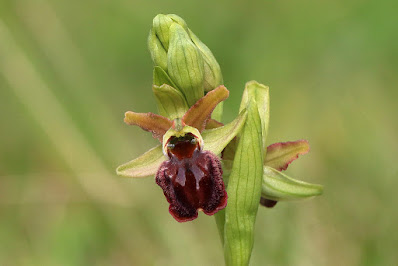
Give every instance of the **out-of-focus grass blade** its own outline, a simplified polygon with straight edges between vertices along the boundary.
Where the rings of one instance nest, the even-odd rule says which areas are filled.
[[[73,121],[63,109],[58,100],[40,77],[31,63],[21,50],[8,31],[6,26],[0,21],[0,72],[5,79],[10,85],[10,87],[21,102],[29,111],[31,115],[42,128],[70,168],[74,170],[80,182],[89,194],[98,200],[120,204],[128,204],[128,198],[127,194],[121,186],[111,179],[98,176],[98,178],[88,178],[80,173],[88,170],[101,173],[109,173],[108,169],[105,168],[101,160],[87,143],[84,137],[81,133],[75,126]],[[23,72],[23,78],[20,77]]]

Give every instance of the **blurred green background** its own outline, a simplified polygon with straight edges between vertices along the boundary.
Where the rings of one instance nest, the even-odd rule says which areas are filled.
[[[398,67],[397,0],[280,1],[220,1],[68,0],[0,0],[0,265],[223,265],[223,255],[214,219],[201,214],[194,222],[178,224],[167,211],[168,205],[161,190],[151,178],[134,180],[117,177],[114,170],[116,166],[138,156],[156,143],[150,134],[123,124],[124,111],[156,112],[155,101],[151,92],[152,64],[145,42],[154,16],[159,13],[176,13],[185,19],[190,27],[213,52],[222,67],[225,84],[232,94],[225,104],[224,122],[231,121],[237,113],[245,82],[254,79],[271,87],[271,123],[269,143],[307,138],[311,145],[311,152],[289,167],[288,174],[306,181],[323,184],[325,189],[324,195],[310,200],[278,204],[274,209],[260,208],[258,216],[252,265],[398,265],[398,227],[398,167],[397,158],[398,107]]]

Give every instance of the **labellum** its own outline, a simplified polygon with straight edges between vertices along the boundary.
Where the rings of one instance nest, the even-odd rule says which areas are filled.
[[[172,216],[179,222],[184,222],[196,219],[198,215],[198,209],[208,215],[212,215],[227,206],[227,196],[222,178],[222,170],[220,160],[216,155],[209,151],[203,151],[203,141],[200,134],[196,135],[189,132],[169,137],[164,144],[163,148],[168,160],[164,161],[159,168],[156,175],[156,182],[163,190],[165,196],[170,204],[169,211]]]

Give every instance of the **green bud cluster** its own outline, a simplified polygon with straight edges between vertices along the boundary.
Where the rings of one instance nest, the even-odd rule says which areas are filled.
[[[150,32],[148,40],[148,45],[154,65],[154,86],[160,86],[164,84],[169,85],[178,90],[183,94],[188,105],[191,106],[206,93],[212,90],[223,83],[220,67],[214,56],[210,50],[188,27],[185,21],[179,16],[172,14],[165,15],[160,13],[153,20],[153,26]]]

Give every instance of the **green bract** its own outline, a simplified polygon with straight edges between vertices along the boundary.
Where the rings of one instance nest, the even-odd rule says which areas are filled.
[[[257,102],[256,94],[268,93],[267,90],[250,86],[246,86],[248,98],[245,105],[248,111],[248,117],[241,133],[228,183],[227,192],[229,196],[228,206],[225,211],[224,238],[224,254],[227,265],[248,265],[250,259],[254,238],[254,227],[261,194],[262,174],[263,170],[264,152],[262,148],[263,144],[261,121],[259,110],[263,104],[268,105],[268,97],[261,97],[262,101]]]
[[[173,120],[182,117],[188,109],[189,109],[184,97],[181,92],[174,88],[166,84],[160,85],[162,86],[153,85],[153,92],[155,96],[158,108],[160,115],[167,117]]]
[[[246,107],[249,103],[249,101],[255,101],[258,111],[260,115],[261,127],[262,143],[265,154],[266,152],[265,148],[266,146],[266,139],[268,131],[269,121],[269,112],[270,108],[269,104],[269,88],[266,86],[255,81],[251,81],[246,83],[245,89],[243,93],[240,109],[241,110]]]

